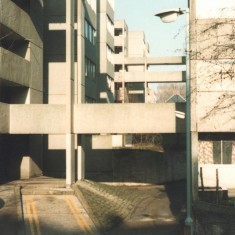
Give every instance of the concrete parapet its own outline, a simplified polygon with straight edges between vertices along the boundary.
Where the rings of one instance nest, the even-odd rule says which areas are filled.
[[[30,73],[30,62],[21,57],[3,48],[0,48],[1,59],[0,62],[0,78],[12,82],[25,86],[29,87]]]

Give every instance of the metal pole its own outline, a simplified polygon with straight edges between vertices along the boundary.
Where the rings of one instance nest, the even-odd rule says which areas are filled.
[[[191,109],[190,105],[191,101],[190,78],[190,40],[189,23],[190,25],[189,16],[189,9],[185,9],[186,15],[186,46],[186,169],[187,199],[187,205],[186,203],[187,209],[187,216],[185,222],[186,229],[185,234],[186,235],[193,235],[193,230],[192,209],[192,179],[191,158]]]
[[[66,0],[66,184],[71,185],[75,180],[75,155],[73,127],[73,115],[74,93],[74,0]]]

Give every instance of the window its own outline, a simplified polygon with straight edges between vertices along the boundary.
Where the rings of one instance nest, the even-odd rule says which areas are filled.
[[[213,141],[213,156],[214,164],[231,164],[232,162],[232,141],[224,141],[220,140],[222,141]]]
[[[86,19],[85,22],[85,38],[89,40],[94,46],[95,44],[95,31],[93,27],[91,25]]]
[[[85,58],[85,76],[89,78],[95,79],[96,75],[96,66],[92,61],[87,58]]]
[[[231,132],[232,133],[208,133],[204,132],[206,133],[200,133],[198,134],[199,146],[198,160],[199,164],[235,164],[235,134]]]

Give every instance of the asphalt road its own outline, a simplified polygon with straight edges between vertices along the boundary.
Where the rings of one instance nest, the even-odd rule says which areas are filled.
[[[79,202],[75,196],[71,195],[23,195],[25,231],[25,235],[81,235],[85,234],[90,235],[97,235],[98,233],[95,229],[93,224]]]

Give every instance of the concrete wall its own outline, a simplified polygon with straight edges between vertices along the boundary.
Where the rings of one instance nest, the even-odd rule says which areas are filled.
[[[111,182],[129,182],[150,183],[154,183],[158,184],[185,179],[186,170],[185,163],[185,152],[168,152],[162,153],[149,151],[139,150],[114,150],[86,151],[86,178],[91,179],[96,181]]]
[[[231,6],[233,3],[228,1],[221,6],[220,1],[210,1],[206,4],[201,0],[190,1],[190,13],[191,19],[190,23],[191,63],[191,118],[191,129],[194,137],[192,141],[193,183],[194,186],[200,184],[198,176],[198,172],[201,166],[205,180],[205,186],[215,186],[215,169],[219,170],[220,183],[222,187],[233,186],[232,180],[228,180],[228,174],[233,175],[234,164],[228,165],[215,165],[209,161],[213,159],[213,154],[210,148],[205,148],[204,157],[207,156],[207,160],[197,165],[198,160],[201,161],[201,152],[202,148],[198,142],[198,133],[208,133],[212,132],[225,133],[229,133],[234,132],[234,120],[233,116],[234,104],[234,71],[233,60],[234,56],[233,43],[230,41],[234,33],[234,14],[229,14],[233,11]],[[196,191],[198,187],[194,187]]]
[[[204,187],[215,187],[216,185],[216,169],[218,169],[218,171],[219,187],[220,187],[224,189],[235,188],[235,183],[233,179],[234,179],[235,175],[235,170],[234,172],[235,165],[233,164],[199,164],[199,169],[202,168],[203,176]],[[201,186],[201,182],[200,175],[198,177],[199,186]]]

